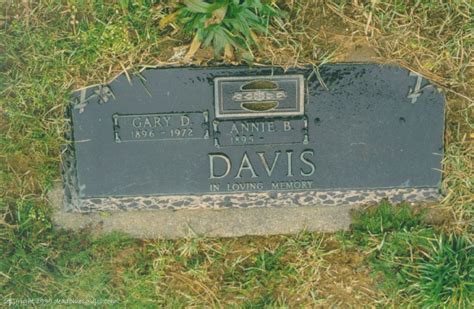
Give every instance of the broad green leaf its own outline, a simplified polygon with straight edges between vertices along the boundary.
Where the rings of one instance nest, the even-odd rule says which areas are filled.
[[[190,11],[197,13],[207,13],[210,6],[210,4],[202,0],[184,0],[183,2]]]

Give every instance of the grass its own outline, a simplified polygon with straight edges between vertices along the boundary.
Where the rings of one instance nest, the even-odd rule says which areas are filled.
[[[443,306],[457,308],[467,308],[473,305],[474,299],[474,245],[469,235],[465,234],[454,234],[447,235],[438,231],[431,225],[424,222],[424,213],[418,213],[412,207],[405,205],[394,207],[387,203],[382,203],[378,207],[356,214],[352,233],[349,237],[350,241],[360,246],[365,246],[371,253],[367,258],[374,271],[381,273],[384,279],[382,285],[384,290],[394,294],[390,298],[397,299],[403,299],[408,303],[425,308],[435,308]]]
[[[466,1],[392,1],[366,2],[303,0],[280,3],[280,7],[288,12],[288,18],[271,24],[270,31],[259,36],[259,48],[252,48],[256,64],[300,65],[309,63],[316,66],[329,61],[350,60],[354,54],[365,51],[364,55],[382,63],[397,63],[420,73],[436,82],[446,93],[447,103],[443,191],[446,197],[440,203],[425,206],[427,214],[409,209],[405,206],[393,207],[385,203],[357,215],[352,231],[328,235],[305,233],[293,236],[247,237],[232,239],[187,239],[176,241],[138,241],[116,234],[96,238],[85,232],[68,232],[55,229],[50,220],[46,193],[59,178],[59,156],[65,125],[63,115],[69,91],[88,85],[105,82],[127,69],[129,74],[149,66],[187,64],[185,57],[193,39],[192,35],[177,32],[172,26],[160,27],[160,22],[176,10],[170,2],[138,1],[60,1],[48,0],[35,3],[11,1],[2,4],[1,28],[0,165],[0,241],[0,290],[3,301],[29,300],[38,302],[52,300],[115,301],[132,306],[151,304],[174,307],[189,306],[287,307],[332,306],[472,307],[473,277],[472,245],[474,200],[473,131],[473,38],[472,5]],[[210,48],[196,50],[192,63],[202,65],[219,62]],[[444,220],[434,220],[442,213]]]

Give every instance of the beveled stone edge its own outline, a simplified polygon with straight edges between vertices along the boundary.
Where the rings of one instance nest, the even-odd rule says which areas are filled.
[[[68,121],[64,134],[65,143],[61,145],[61,160],[60,169],[62,181],[62,188],[64,191],[63,198],[64,209],[67,211],[76,211],[80,209],[81,205],[79,195],[79,187],[77,177],[76,161],[74,144],[73,139],[73,126],[71,112],[74,107],[71,105],[66,108],[65,117]]]
[[[268,207],[277,208],[284,207],[317,206],[363,205],[377,203],[385,198],[392,203],[399,203],[403,201],[417,203],[438,201],[441,196],[438,188],[403,188],[381,189],[350,190],[298,191],[289,192],[285,191],[259,192],[253,192],[230,194],[221,194],[154,196],[111,197],[81,198],[65,194],[64,201],[66,211],[86,213],[90,212],[113,211],[158,210],[165,209],[173,210],[184,209],[218,209],[241,208],[255,208]]]

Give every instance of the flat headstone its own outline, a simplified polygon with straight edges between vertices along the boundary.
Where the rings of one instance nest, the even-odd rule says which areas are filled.
[[[130,79],[123,74],[108,85],[91,87],[75,93],[69,115],[71,122],[70,141],[64,154],[63,174],[66,210],[76,212],[211,208],[215,209],[230,208],[359,205],[382,200],[420,202],[438,200],[443,152],[444,98],[436,87],[420,76],[400,67],[371,64],[327,64],[315,71],[312,67],[285,70],[275,67],[225,67],[148,69]]]

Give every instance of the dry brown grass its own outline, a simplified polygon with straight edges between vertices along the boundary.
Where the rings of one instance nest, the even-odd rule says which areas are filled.
[[[210,239],[181,240],[163,247],[163,243],[154,241],[148,242],[148,253],[154,260],[153,265],[156,275],[156,294],[161,295],[175,295],[188,300],[188,304],[197,306],[208,304],[218,308],[231,305],[240,307],[244,305],[261,307],[265,304],[272,306],[304,307],[310,305],[322,308],[329,306],[339,306],[356,307],[365,304],[382,304],[387,305],[393,302],[381,292],[373,288],[377,284],[370,275],[370,269],[364,261],[366,254],[354,249],[344,249],[335,235],[319,235],[302,233],[294,236],[246,237],[234,239],[224,239],[217,241]]]

